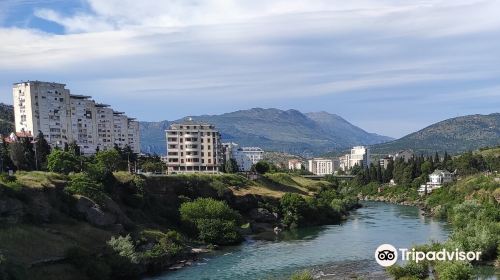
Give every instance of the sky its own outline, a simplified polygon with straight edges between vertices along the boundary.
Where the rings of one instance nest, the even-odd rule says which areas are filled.
[[[144,121],[173,120],[192,115],[217,114],[258,107],[288,109],[297,109],[303,112],[325,111],[337,114],[368,131],[398,138],[441,120],[462,115],[500,112],[500,0],[349,0],[17,0],[0,0],[0,102],[12,104],[12,82],[39,80],[65,83],[72,93],[91,95],[97,101],[110,104],[116,109]]]

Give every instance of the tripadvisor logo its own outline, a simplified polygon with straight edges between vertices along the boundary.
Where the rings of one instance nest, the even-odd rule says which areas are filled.
[[[475,252],[471,251],[467,252],[456,250],[452,251],[448,251],[444,249],[437,251],[427,251],[429,252],[418,251],[413,248],[411,250],[404,248],[397,249],[393,246],[389,244],[382,244],[375,250],[375,259],[379,265],[386,267],[394,265],[398,259],[398,251],[401,256],[401,261],[414,261],[417,263],[425,260],[430,261],[479,261],[482,252]]]

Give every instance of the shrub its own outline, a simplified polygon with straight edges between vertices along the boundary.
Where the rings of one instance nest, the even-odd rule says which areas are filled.
[[[304,213],[308,210],[308,205],[305,199],[301,196],[297,194],[293,193],[287,193],[281,197],[280,201],[281,211],[283,215],[283,223],[290,227],[299,227],[303,222],[304,217]]]
[[[105,198],[104,188],[103,188],[102,184],[96,182],[83,173],[78,173],[70,176],[68,185],[65,190],[71,194],[77,194],[82,195],[88,197],[98,203],[102,203]]]
[[[415,263],[417,262],[408,262],[406,265],[402,266],[396,264],[387,268],[387,272],[396,279],[409,279],[407,278],[425,279],[428,275],[428,270],[429,268],[426,262]]]
[[[293,273],[290,279],[293,280],[310,280],[314,279],[310,271],[306,270],[302,270],[304,271],[301,271]]]
[[[218,244],[231,244],[242,240],[237,228],[241,218],[239,214],[228,206],[225,202],[216,200],[209,198],[199,198],[192,202],[184,202],[180,208],[181,220],[194,227],[197,233],[198,238],[206,242]]]
[[[112,237],[107,243],[117,254],[128,259],[131,263],[136,264],[138,264],[140,260],[139,258],[139,254],[135,251],[135,246],[130,235],[126,235],[125,237],[120,236],[116,237]]]
[[[58,173],[69,174],[69,173],[79,171],[81,167],[78,159],[73,153],[67,152],[59,149],[55,149],[47,156],[47,167],[49,171]]]
[[[465,262],[438,262],[435,267],[436,273],[440,280],[462,280],[473,279],[473,270],[471,265]]]

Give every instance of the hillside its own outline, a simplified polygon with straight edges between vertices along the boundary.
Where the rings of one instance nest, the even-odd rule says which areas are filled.
[[[500,113],[485,115],[469,115],[445,120],[429,126],[421,130],[390,142],[374,145],[372,149],[373,153],[390,153],[405,149],[411,149],[418,153],[431,154],[437,151],[442,152],[447,151],[448,153],[455,154],[471,150],[475,150],[487,146],[495,146],[500,145]]]
[[[221,131],[223,141],[231,141],[247,146],[260,146],[266,150],[286,152],[303,155],[324,153],[333,149],[340,149],[354,145],[362,144],[367,145],[388,141],[392,138],[369,133],[351,124],[339,116],[323,112],[304,114],[296,110],[287,110],[255,108],[217,115],[191,116],[194,120],[212,123]],[[141,122],[141,143],[144,152],[165,154],[164,132],[161,128],[166,127],[169,122]]]
[[[11,105],[7,105],[2,103],[0,103],[0,134],[4,135],[8,134],[14,130],[14,117],[13,108]]]

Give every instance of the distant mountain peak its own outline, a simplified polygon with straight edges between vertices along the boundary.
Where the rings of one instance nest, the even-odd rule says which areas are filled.
[[[336,115],[325,112],[319,113],[305,114],[295,109],[282,110],[275,108],[252,108],[218,115],[212,115],[192,116],[195,120],[208,122],[214,124],[221,132],[224,141],[229,140],[247,146],[258,146],[270,151],[288,152],[297,154],[312,153],[320,154],[331,150],[344,148],[360,144],[372,144],[392,140],[392,138],[369,133],[353,125]],[[154,144],[150,139],[161,139],[165,135],[160,135],[149,129],[150,125],[145,123],[141,131],[143,146],[150,149],[144,152],[151,152],[153,146],[159,148],[153,152],[164,154],[165,150],[164,143],[154,140]]]

